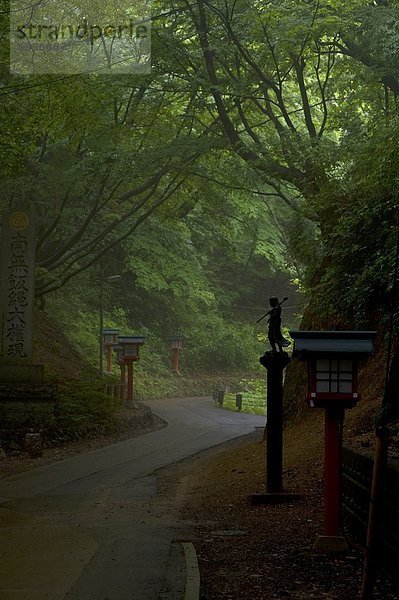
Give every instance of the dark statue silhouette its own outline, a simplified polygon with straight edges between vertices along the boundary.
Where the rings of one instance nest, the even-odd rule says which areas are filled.
[[[267,477],[266,494],[253,495],[253,503],[270,503],[283,502],[287,497],[282,488],[283,456],[283,393],[284,371],[290,362],[290,356],[282,349],[291,343],[281,334],[281,306],[288,298],[284,298],[280,303],[277,297],[271,297],[269,301],[271,308],[258,322],[264,318],[269,317],[268,337],[272,350],[266,352],[260,357],[259,362],[267,371],[267,423],[264,434],[267,444],[267,460],[266,469]]]
[[[279,352],[283,352],[283,348],[290,345],[290,341],[284,338],[281,332],[281,311],[282,313],[281,305],[289,298],[284,298],[280,303],[277,297],[270,297],[269,302],[272,308],[256,322],[260,322],[265,316],[269,316],[268,323],[269,323],[268,332],[268,338],[273,352],[277,352],[277,345]]]

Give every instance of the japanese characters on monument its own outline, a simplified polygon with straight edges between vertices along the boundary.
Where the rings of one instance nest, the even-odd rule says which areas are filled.
[[[34,287],[35,253],[36,238],[34,218],[33,213],[24,209],[12,209],[1,213],[0,281],[0,361],[14,363],[29,363],[32,359],[32,331]]]

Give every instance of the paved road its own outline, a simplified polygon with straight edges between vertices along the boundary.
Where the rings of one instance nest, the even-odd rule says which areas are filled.
[[[24,473],[0,481],[0,598],[6,600],[157,600],[172,538],[186,535],[173,512],[155,515],[149,508],[149,500],[156,495],[156,479],[154,471],[203,450],[253,431],[255,426],[264,425],[264,417],[229,412],[214,407],[210,398],[193,398],[156,401],[149,403],[154,411],[169,422],[167,428]]]

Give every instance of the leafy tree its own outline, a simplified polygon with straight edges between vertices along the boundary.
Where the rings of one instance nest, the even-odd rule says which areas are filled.
[[[121,273],[119,310],[124,325],[156,332],[154,344],[181,327],[205,344],[210,335],[221,362],[243,363],[238,353],[228,358],[227,337],[234,338],[237,349],[242,331],[248,356],[256,353],[246,345],[253,330],[254,298],[263,305],[267,296],[286,289],[290,278],[318,297],[321,311],[339,311],[349,320],[365,323],[375,304],[386,304],[397,210],[397,161],[398,3],[363,0],[272,0],[248,3],[243,0],[177,0],[171,3],[155,0],[153,9],[152,72],[144,76],[33,76],[21,78],[6,71],[7,49],[2,45],[0,121],[5,141],[2,157],[1,208],[20,202],[31,203],[39,217],[37,296],[42,299],[66,289],[78,299],[87,293],[87,311],[95,311],[99,258],[105,261],[107,274]],[[206,365],[203,350],[201,356],[192,353],[192,363]],[[3,21],[3,39],[9,25]]]
[[[389,258],[384,239],[392,246],[393,237],[388,227],[379,236],[372,233],[380,222],[392,224],[395,199],[391,190],[383,201],[377,191],[372,211],[362,196],[365,186],[353,175],[360,165],[351,152],[366,143],[369,163],[376,159],[370,142],[373,124],[395,123],[397,109],[396,101],[398,69],[397,38],[398,8],[397,3],[350,1],[307,2],[271,1],[263,4],[198,0],[195,4],[181,3],[179,17],[193,48],[190,57],[202,79],[201,92],[209,110],[218,115],[222,133],[229,147],[258,175],[258,179],[297,215],[289,219],[285,233],[292,251],[307,264],[306,285],[324,292],[324,298],[331,287],[348,290],[344,312],[366,316],[374,293],[381,302],[386,284],[377,274]],[[367,237],[366,249],[372,254],[372,266],[359,274],[366,257],[353,237],[357,230]],[[377,159],[383,177],[397,177],[396,165],[389,170],[384,167],[390,150],[379,145],[381,154]],[[364,302],[355,301],[350,289],[363,291]],[[381,177],[375,177],[367,191],[375,194]],[[300,230],[304,228],[314,236],[303,243]],[[353,260],[348,260],[348,248],[354,249]],[[360,214],[369,216],[360,226]],[[348,269],[347,278],[342,278],[342,269]],[[310,219],[316,226],[305,225]],[[188,60],[185,73],[190,73]]]

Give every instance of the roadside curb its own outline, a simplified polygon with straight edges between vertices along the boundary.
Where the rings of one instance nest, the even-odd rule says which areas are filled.
[[[184,551],[186,564],[186,587],[184,600],[198,600],[200,592],[200,575],[197,556],[194,545],[190,542],[184,542],[182,543]]]
[[[200,594],[200,575],[197,556],[195,548],[192,542],[184,540],[172,540],[170,547],[169,555],[164,577],[158,600],[199,600]]]

